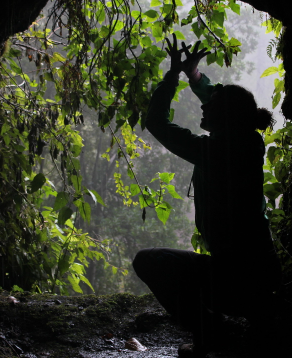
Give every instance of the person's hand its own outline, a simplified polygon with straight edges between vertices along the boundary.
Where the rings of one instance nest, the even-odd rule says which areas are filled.
[[[177,44],[177,39],[175,34],[173,32],[173,45],[171,45],[171,42],[166,37],[167,45],[168,43],[168,48],[166,48],[166,50],[168,54],[171,58],[171,70],[178,73],[179,74],[182,70],[181,54],[186,51],[190,52],[188,50],[191,46],[192,45],[186,46],[178,51]]]
[[[182,45],[183,51],[186,55],[186,60],[183,61],[181,66],[181,70],[186,74],[188,78],[192,79],[197,73],[198,69],[197,68],[200,61],[200,60],[212,52],[206,52],[208,48],[204,48],[198,52],[199,44],[200,46],[201,41],[197,41],[195,45],[194,49],[192,53],[188,50],[191,46],[186,46],[184,42],[182,42]]]

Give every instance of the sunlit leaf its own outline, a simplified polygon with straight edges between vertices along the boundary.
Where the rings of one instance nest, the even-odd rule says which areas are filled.
[[[170,173],[164,172],[166,173],[159,173],[159,178],[164,182],[167,184],[171,183],[170,182],[174,177],[175,173]]]
[[[169,217],[171,211],[172,210],[165,207],[159,207],[161,206],[157,207],[156,206],[155,210],[157,214],[158,219],[164,224],[166,224],[167,221]]]
[[[174,33],[176,36],[178,40],[186,40],[186,39],[183,33],[182,32],[177,30],[178,31],[174,31]]]
[[[138,185],[139,184],[131,184],[130,187],[130,191],[132,196],[134,196],[138,194],[139,192],[140,194],[140,189]]]
[[[183,201],[183,199],[175,190],[175,189],[174,185],[166,185],[166,187],[169,193],[172,197],[178,199],[182,199]]]
[[[262,73],[261,78],[268,76],[269,76],[278,72],[278,67],[272,66],[268,68]]]

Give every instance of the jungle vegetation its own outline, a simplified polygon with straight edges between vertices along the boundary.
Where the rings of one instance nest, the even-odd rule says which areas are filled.
[[[1,26],[0,69],[0,233],[1,287],[8,289],[18,289],[65,294],[95,290],[101,294],[113,290],[142,292],[143,288],[134,280],[124,280],[131,258],[146,240],[148,245],[170,245],[178,241],[185,247],[193,234],[192,243],[195,250],[204,251],[194,225],[185,215],[190,209],[191,202],[184,202],[190,176],[177,159],[164,152],[144,130],[147,107],[153,90],[164,74],[162,62],[166,57],[165,37],[175,32],[178,39],[193,43],[195,38],[202,40],[201,46],[213,51],[207,58],[213,82],[233,79],[245,69],[244,57],[235,66],[233,60],[240,51],[247,52],[257,45],[252,42],[252,30],[248,28],[242,38],[233,37],[228,29],[227,20],[233,21],[246,15],[241,5],[234,0],[196,0],[189,11],[185,13],[181,0],[151,0],[151,3],[123,0],[102,1],[82,0],[56,0],[48,3],[43,12],[46,1],[35,1],[35,6],[23,14],[22,22],[18,21],[18,12],[6,14],[13,20]],[[290,74],[287,62],[289,27],[285,12],[275,8],[267,2],[259,8],[256,0],[247,2],[268,14],[263,15],[264,25],[276,35],[268,47],[267,54],[284,62],[265,71],[262,76],[278,73],[273,98],[273,107],[277,106],[282,95],[287,94],[281,108],[286,119],[284,127],[277,131],[263,133],[267,147],[264,188],[275,246],[281,258],[286,281],[291,277],[292,232],[291,187],[291,145],[292,129],[289,84]],[[190,123],[196,115],[194,101],[187,93],[183,95],[179,92],[189,85],[181,79],[175,98],[180,104],[172,109],[172,117],[180,110],[181,125]],[[229,78],[221,78],[220,69],[224,66],[230,67]],[[111,275],[116,275],[120,278],[113,284]],[[252,251],[252,245],[247,239],[247,247]]]

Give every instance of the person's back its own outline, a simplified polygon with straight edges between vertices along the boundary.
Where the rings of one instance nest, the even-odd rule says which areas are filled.
[[[258,109],[252,94],[239,86],[231,85],[212,85],[209,79],[197,71],[199,60],[207,54],[205,48],[198,53],[199,41],[191,55],[183,42],[183,50],[178,51],[175,34],[173,47],[167,39],[172,63],[170,70],[156,88],[150,102],[145,126],[165,148],[194,165],[193,181],[196,216],[196,225],[211,256],[198,254],[191,251],[166,248],[152,248],[140,250],[133,261],[134,268],[138,276],[147,284],[163,307],[183,326],[193,331],[198,355],[203,353],[200,331],[202,317],[207,308],[213,312],[244,316],[252,322],[261,322],[269,313],[262,301],[270,304],[273,292],[279,287],[281,279],[281,268],[273,246],[268,220],[265,214],[266,205],[263,193],[263,160],[265,149],[262,137],[255,129],[265,130],[272,122],[272,116],[267,110]],[[182,69],[189,76],[191,90],[198,96],[202,103],[203,116],[200,127],[210,132],[210,136],[193,134],[189,130],[169,121],[170,104],[178,84],[179,73]],[[179,349],[179,357],[191,357],[194,353],[194,346]],[[181,63],[181,52],[186,52],[187,60]]]

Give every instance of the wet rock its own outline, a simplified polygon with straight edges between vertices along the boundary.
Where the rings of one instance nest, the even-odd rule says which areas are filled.
[[[19,303],[19,301],[13,296],[8,296],[7,300],[10,304],[14,305]]]
[[[134,351],[138,351],[143,352],[147,350],[147,348],[140,343],[136,338],[131,338],[126,342],[125,343],[125,348]]]

